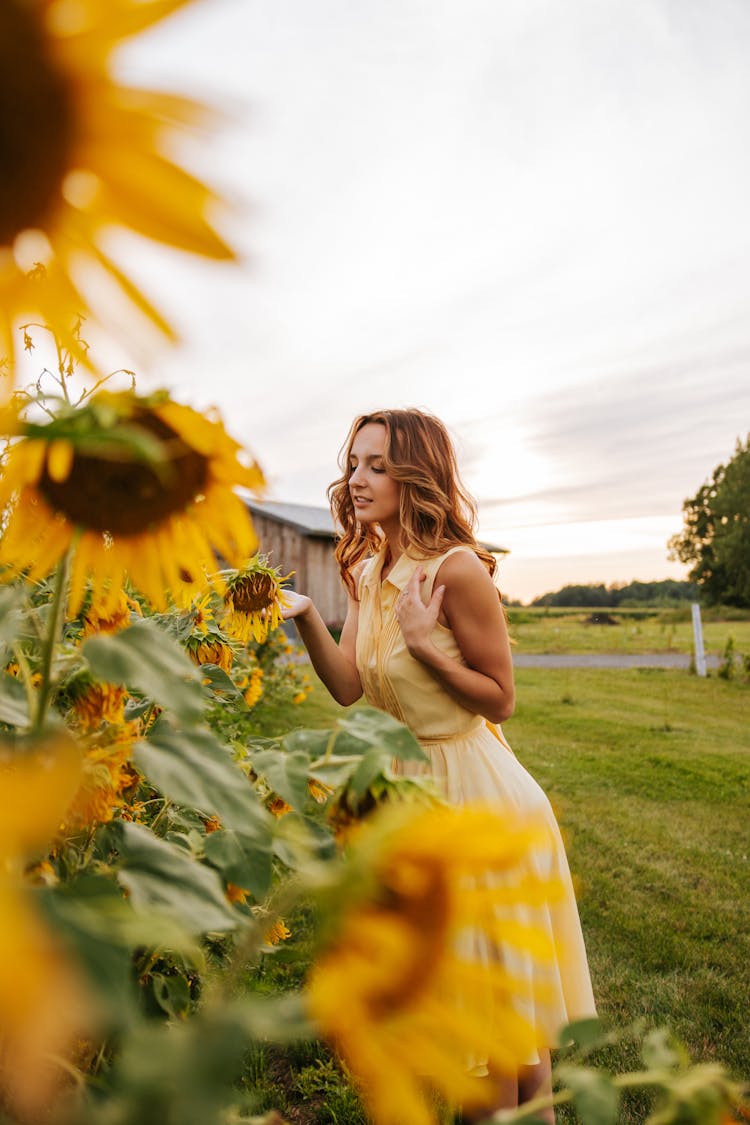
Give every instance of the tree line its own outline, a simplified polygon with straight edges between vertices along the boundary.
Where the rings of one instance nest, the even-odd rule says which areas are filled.
[[[670,579],[650,582],[636,581],[623,585],[585,584],[571,584],[538,597],[531,602],[531,606],[568,607],[595,607],[608,608],[662,605],[669,606],[682,602],[698,600],[699,592],[697,586],[690,582]]]

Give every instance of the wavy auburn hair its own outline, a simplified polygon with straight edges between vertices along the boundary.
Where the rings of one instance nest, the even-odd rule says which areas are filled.
[[[354,593],[351,571],[360,560],[379,549],[383,542],[383,535],[375,525],[358,523],[349,489],[352,445],[357,434],[366,424],[383,424],[386,434],[383,462],[387,474],[400,484],[400,520],[405,549],[416,557],[433,558],[459,543],[471,547],[493,577],[498,566],[494,556],[477,543],[474,532],[477,515],[476,504],[460,480],[454,447],[444,424],[433,415],[414,408],[378,411],[361,415],[354,421],[338,458],[342,476],[330,485],[327,492],[334,520],[341,530],[335,553],[344,584]]]

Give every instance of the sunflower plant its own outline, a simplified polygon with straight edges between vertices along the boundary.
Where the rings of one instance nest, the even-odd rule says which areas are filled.
[[[38,421],[22,416],[13,419],[0,482],[0,508],[5,509],[5,525],[0,548],[0,580],[23,574],[30,583],[43,578],[66,559],[71,567],[66,611],[73,617],[82,609],[88,584],[97,613],[114,610],[127,579],[157,609],[186,604],[209,583],[221,584],[219,558],[241,564],[258,544],[247,508],[235,491],[238,486],[257,491],[263,487],[263,476],[255,461],[242,459],[242,451],[217,418],[208,418],[174,400],[166,391],[140,397],[133,391],[114,393],[104,389],[74,407],[64,404],[53,417]]]

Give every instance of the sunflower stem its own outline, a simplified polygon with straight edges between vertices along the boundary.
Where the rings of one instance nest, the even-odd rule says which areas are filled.
[[[537,1112],[568,1103],[573,1099],[573,1092],[566,1088],[552,1094],[540,1095],[521,1104],[517,1108],[502,1110],[487,1118],[487,1122],[497,1122],[505,1125],[517,1121],[524,1121]]]
[[[165,798],[164,799],[162,807],[156,815],[150,825],[151,830],[155,835],[156,829],[171,808],[171,803],[169,799]]]
[[[44,640],[42,652],[41,680],[37,711],[31,733],[37,735],[42,731],[49,707],[52,691],[52,668],[55,649],[61,637],[62,627],[64,595],[67,587],[70,553],[68,552],[60,560],[56,568],[47,634]]]
[[[548,1108],[571,1102],[574,1096],[573,1091],[566,1087],[551,1095],[541,1095],[520,1105],[516,1109],[506,1110],[487,1120],[509,1125],[513,1122],[526,1120],[530,1115]],[[671,1074],[668,1070],[657,1069],[652,1071],[635,1071],[613,1076],[610,1080],[613,1086],[620,1090],[667,1086]]]

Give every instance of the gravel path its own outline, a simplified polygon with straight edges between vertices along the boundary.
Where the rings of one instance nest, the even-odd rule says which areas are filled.
[[[679,669],[687,670],[690,666],[691,657],[687,654],[671,653],[631,654],[605,653],[557,654],[526,654],[513,651],[513,662],[516,667],[585,668],[612,668],[621,669],[645,667]],[[717,657],[709,655],[706,659],[707,668],[716,668],[719,662]]]

